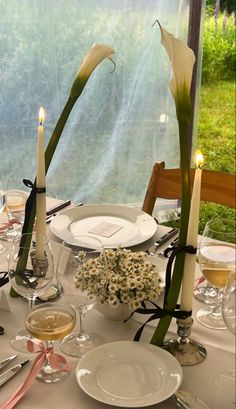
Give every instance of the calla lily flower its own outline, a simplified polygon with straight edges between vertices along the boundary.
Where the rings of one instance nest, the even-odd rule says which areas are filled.
[[[161,32],[161,43],[165,48],[169,57],[170,62],[172,66],[173,73],[173,77],[169,85],[170,90],[175,100],[177,116],[178,120],[185,120],[189,121],[191,114],[191,108],[190,89],[191,85],[193,68],[195,61],[195,56],[191,48],[188,47],[186,43],[176,38],[162,27],[158,21]]]
[[[114,63],[111,57],[115,50],[110,47],[106,45],[100,44],[95,44],[88,52],[84,58],[81,65],[75,80],[72,86],[71,91],[71,97],[75,97],[81,94],[82,91],[90,76],[97,66],[106,58],[110,59]]]
[[[91,74],[102,61],[106,58],[110,59],[115,67],[115,64],[111,57],[114,51],[111,47],[101,44],[97,44],[90,49],[83,60],[80,68],[72,86],[69,97],[61,114],[55,127],[47,146],[45,153],[45,168],[46,174],[49,167],[58,143],[71,111],[75,103],[81,94]],[[36,209],[35,190],[32,190],[27,200],[25,210],[25,218],[22,233],[32,233],[35,217]],[[18,263],[16,273],[20,273],[25,267],[27,260],[27,253],[21,259],[21,264]],[[11,288],[10,295],[13,296],[19,295]]]
[[[165,30],[158,21],[161,32],[161,42],[166,50],[173,68],[173,77],[170,83],[170,90],[174,98],[176,107],[176,112],[179,129],[180,163],[181,167],[181,213],[180,222],[179,245],[185,247],[186,243],[188,227],[190,204],[190,158],[188,146],[188,126],[191,119],[191,101],[190,92],[193,68],[195,57],[193,51],[182,41],[176,38]],[[181,286],[183,274],[185,257],[185,252],[180,252],[176,257],[170,287],[167,296],[167,300],[164,309],[170,311],[175,310]],[[162,346],[171,321],[171,315],[167,315],[160,319],[160,320],[151,340],[152,344]]]

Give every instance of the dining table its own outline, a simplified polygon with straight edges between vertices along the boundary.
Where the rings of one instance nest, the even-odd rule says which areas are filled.
[[[195,312],[204,305],[193,298],[193,323],[191,331],[191,338],[205,346],[207,353],[206,358],[200,363],[194,365],[182,366],[183,378],[180,389],[188,392],[199,398],[211,409],[235,409],[235,389],[233,372],[235,371],[235,338],[227,329],[221,330],[210,329],[198,323]],[[120,407],[115,404],[111,405],[101,402],[84,392],[78,384],[75,374],[79,359],[64,355],[71,368],[69,376],[61,382],[48,384],[35,379],[26,393],[15,407],[21,409],[52,409],[107,409]],[[8,283],[0,288],[0,325],[4,327],[4,334],[0,336],[0,360],[16,353],[11,347],[10,340],[18,330],[24,328],[24,317],[27,310],[27,302],[21,297],[14,298],[10,296],[10,284]],[[143,316],[135,313],[127,322],[107,319],[94,308],[86,313],[85,324],[87,330],[94,330],[103,337],[105,344],[117,341],[132,341],[136,332],[140,327],[143,321]],[[35,354],[19,353],[14,363],[21,362],[27,358],[31,361],[20,372],[0,388],[0,404],[12,394],[23,382],[35,358]],[[146,324],[139,342],[149,344],[158,322],[156,320]],[[172,409],[177,408],[175,400],[171,396],[162,402],[149,406],[150,408],[163,409]],[[59,250],[61,240],[53,234],[48,223],[47,232],[55,255]],[[170,229],[161,225],[157,225],[157,230],[154,237],[146,242],[142,249],[146,250],[152,245],[156,238]],[[172,319],[166,338],[176,337],[177,326],[176,320]],[[1,272],[7,269],[6,252],[0,255]],[[61,202],[59,199],[47,198],[47,208]],[[165,258],[157,256],[159,260],[160,270],[164,270],[167,262]],[[55,351],[61,354],[59,342],[55,342]],[[196,277],[200,276],[199,268],[196,262]],[[74,330],[78,329],[78,321]],[[164,249],[168,243],[164,243]]]

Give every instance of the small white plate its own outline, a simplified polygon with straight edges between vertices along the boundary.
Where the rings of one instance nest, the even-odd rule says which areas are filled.
[[[140,244],[148,240],[156,233],[157,225],[154,219],[148,214],[140,210],[126,206],[116,205],[85,205],[83,206],[68,209],[62,212],[51,221],[50,227],[54,235],[61,239],[69,242],[69,238],[72,234],[77,235],[91,234],[98,237],[102,242],[105,247],[113,248],[122,247],[128,247]]]
[[[176,359],[168,352],[156,346],[150,344],[130,341],[120,341],[102,345],[93,349],[83,356],[79,362],[76,369],[76,378],[79,385],[86,394],[98,401],[115,406],[126,407],[143,407],[159,403],[165,400],[175,393],[181,384],[183,376],[182,368]]]

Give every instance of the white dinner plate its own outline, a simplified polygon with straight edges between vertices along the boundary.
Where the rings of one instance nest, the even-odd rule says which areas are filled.
[[[105,247],[113,248],[122,247],[130,247],[144,242],[153,236],[157,229],[157,225],[154,219],[148,214],[140,210],[126,206],[116,205],[104,205],[86,205],[65,210],[55,217],[51,222],[50,226],[53,234],[62,240],[69,242],[69,238],[72,234],[77,235],[91,234],[99,238]]]
[[[91,350],[81,358],[76,369],[76,378],[79,385],[84,392],[94,399],[107,404],[123,407],[143,407],[159,403],[165,400],[176,392],[182,381],[183,374],[181,366],[173,356],[168,352],[156,346],[150,344],[130,341],[120,341],[101,345]]]

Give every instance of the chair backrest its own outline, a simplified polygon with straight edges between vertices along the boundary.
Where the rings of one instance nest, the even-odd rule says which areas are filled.
[[[151,215],[157,198],[176,199],[181,199],[181,173],[179,168],[175,169],[165,169],[165,161],[157,161],[154,165],[148,185],[143,203],[142,210]],[[235,185],[236,179],[234,174],[205,170],[202,173],[201,196],[201,200],[212,202],[230,207],[235,209]],[[195,170],[191,169],[190,173],[191,181],[191,188],[192,188]]]

